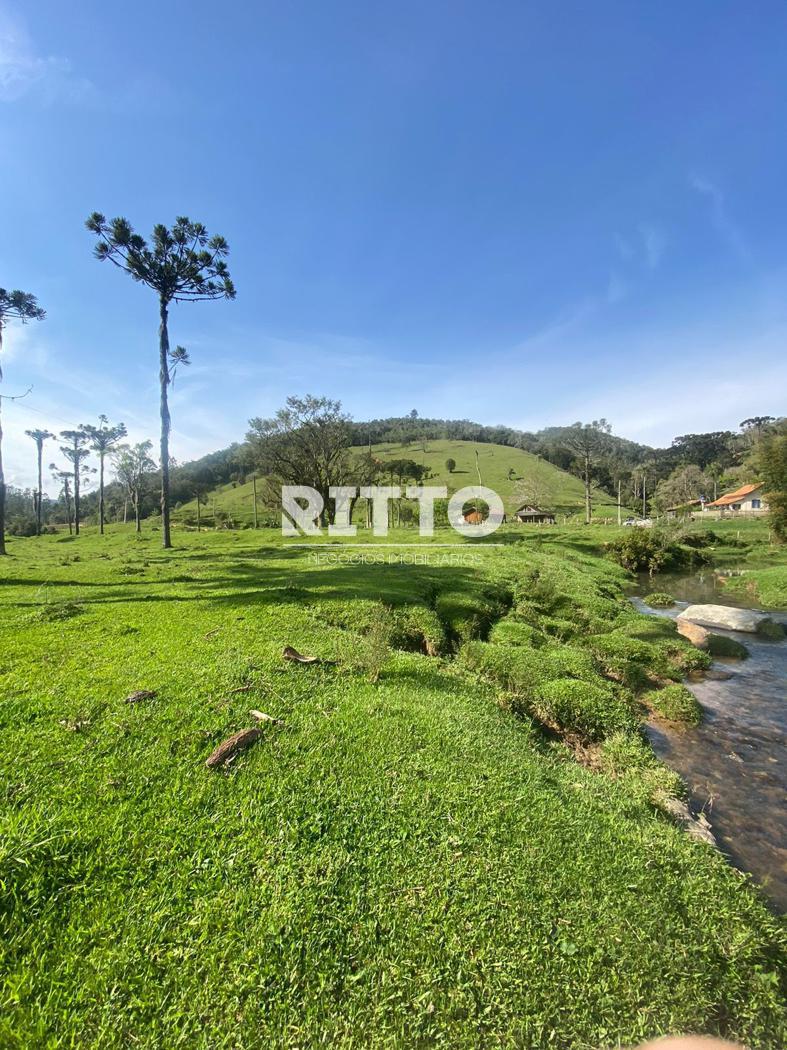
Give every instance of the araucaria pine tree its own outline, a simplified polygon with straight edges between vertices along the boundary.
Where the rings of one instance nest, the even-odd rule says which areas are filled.
[[[235,298],[235,290],[225,260],[229,250],[226,240],[220,236],[209,237],[205,227],[184,217],[178,217],[171,230],[161,224],[155,226],[149,243],[135,231],[125,218],[108,219],[96,211],[86,221],[86,227],[98,237],[94,255],[100,260],[108,260],[130,275],[135,281],[145,284],[157,294],[159,303],[159,368],[161,429],[160,448],[162,538],[163,548],[171,548],[169,492],[169,436],[171,423],[168,402],[168,388],[172,380],[172,366],[187,359],[180,349],[170,352],[168,325],[169,306],[173,302],[180,302]]]
[[[36,443],[37,457],[37,473],[38,481],[36,497],[36,535],[40,537],[42,529],[42,501],[43,497],[42,484],[42,458],[44,442],[48,439],[56,437],[49,431],[37,429],[38,430],[26,430],[26,435],[30,437]]]
[[[81,430],[86,434],[90,444],[90,448],[98,455],[99,463],[99,531],[103,536],[105,523],[104,506],[104,475],[105,459],[108,453],[112,452],[120,439],[126,436],[127,432],[124,424],[110,425],[107,416],[102,414],[99,418],[99,426],[83,424]]]
[[[63,497],[65,508],[69,534],[72,535],[72,517],[71,486],[72,472],[63,470],[56,464],[52,462],[50,469],[52,476],[62,487],[61,493]]]
[[[91,452],[87,446],[88,436],[83,429],[61,431],[60,437],[71,444],[61,447],[61,451],[72,465],[74,517],[74,528],[77,536],[80,531],[80,493],[81,483],[89,472],[84,462]]]
[[[0,287],[0,385],[3,379],[2,365],[3,331],[10,320],[18,320],[24,323],[31,320],[42,320],[45,316],[45,312],[38,304],[35,296],[19,290],[9,291]],[[6,554],[5,541],[5,510],[6,488],[4,477],[2,457],[2,422],[0,417],[0,555]],[[0,411],[4,395],[0,394]]]

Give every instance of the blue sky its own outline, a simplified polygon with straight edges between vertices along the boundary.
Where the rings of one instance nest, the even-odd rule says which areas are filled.
[[[364,2],[210,3],[0,0],[0,285],[33,291],[48,310],[47,322],[6,332],[6,395],[34,388],[25,400],[5,405],[7,475],[17,485],[33,479],[29,427],[63,428],[105,414],[125,421],[134,439],[157,435],[156,304],[152,294],[93,256],[83,220],[94,209],[127,216],[141,232],[184,213],[228,238],[238,297],[234,303],[187,304],[172,310],[172,339],[190,348],[194,364],[176,380],[173,453],[183,460],[242,438],[249,416],[272,413],[288,393],[323,393],[339,398],[357,419],[408,412],[532,428],[605,415],[623,436],[663,445],[678,433],[732,427],[749,414],[786,412],[787,258],[787,7],[784,3],[672,2]]]

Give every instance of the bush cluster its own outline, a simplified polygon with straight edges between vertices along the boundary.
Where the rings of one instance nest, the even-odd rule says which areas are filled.
[[[702,710],[695,696],[684,685],[674,684],[648,694],[646,699],[653,708],[666,719],[691,725],[699,725],[702,718]]]
[[[514,710],[531,715],[541,721],[560,730],[575,733],[592,740],[601,738],[608,733],[625,728],[632,729],[636,724],[632,698],[605,681],[589,652],[567,645],[548,645],[537,650],[519,646],[474,641],[466,644],[461,650],[460,663],[494,681],[512,694],[511,706]]]
[[[652,608],[670,608],[675,604],[675,600],[672,595],[665,592],[654,592],[644,598],[645,604]]]
[[[708,559],[697,546],[693,546],[676,542],[663,530],[648,528],[631,528],[622,536],[607,544],[607,552],[621,566],[631,572],[648,572],[651,576],[662,571],[681,571],[696,565],[706,564]]]

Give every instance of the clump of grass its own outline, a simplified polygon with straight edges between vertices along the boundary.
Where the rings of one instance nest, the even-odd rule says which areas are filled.
[[[492,589],[470,588],[466,590],[449,590],[438,594],[435,603],[435,612],[444,625],[449,636],[461,643],[472,639],[484,637],[488,632],[493,622],[501,616],[505,610],[506,595],[496,592]]]
[[[393,648],[411,652],[421,652],[434,656],[444,653],[448,647],[445,629],[436,613],[423,604],[416,603],[408,605],[385,607],[390,630],[389,645]],[[341,603],[317,602],[310,607],[310,613],[314,621],[367,635],[379,620],[381,603],[370,599],[358,599]]]
[[[564,678],[547,682],[536,689],[534,699],[527,705],[529,712],[535,714],[541,721],[565,731],[576,733],[590,740],[598,740],[613,732],[636,729],[637,720],[630,706],[609,687],[569,678]]]
[[[118,574],[124,576],[131,576],[142,575],[144,571],[142,568],[131,565],[122,565],[118,571]]]
[[[356,634],[348,632],[340,637],[339,646],[339,664],[350,671],[363,674],[372,684],[378,682],[384,666],[390,656],[390,643],[394,628],[391,611],[380,603],[377,615],[363,633]]]
[[[551,645],[538,650],[472,641],[464,646],[460,655],[460,663],[499,684],[512,694],[511,706],[514,711],[531,715],[551,727],[592,740],[599,739],[609,732],[635,727],[636,720],[627,697],[605,681],[595,668],[592,656],[583,650],[570,646]]]
[[[76,601],[63,600],[57,601],[45,602],[37,612],[32,615],[31,619],[38,622],[47,623],[64,621],[77,616],[84,612],[84,606]]]
[[[623,782],[625,789],[635,797],[657,803],[667,797],[684,797],[686,788],[680,776],[658,760],[647,742],[638,733],[622,732],[612,734],[601,743],[597,757],[601,771]]]
[[[489,636],[489,641],[495,644],[538,648],[545,640],[544,635],[535,627],[507,616],[494,625]]]
[[[672,595],[665,592],[653,592],[644,598],[644,603],[653,608],[670,608],[675,604],[675,600]]]
[[[683,723],[689,725],[699,725],[702,720],[702,710],[696,698],[687,687],[680,684],[674,684],[647,694],[646,701],[663,717],[671,721]]]
[[[708,654],[694,647],[677,633],[677,627],[673,620],[634,613],[623,617],[612,631],[589,639],[590,646],[607,672],[633,688],[644,685],[650,675],[679,680],[692,672],[706,669],[712,660]]]
[[[594,654],[605,674],[619,681],[631,689],[637,689],[646,684],[649,672],[658,655],[656,648],[648,643],[619,633],[608,633],[591,637],[588,641],[589,648]]]

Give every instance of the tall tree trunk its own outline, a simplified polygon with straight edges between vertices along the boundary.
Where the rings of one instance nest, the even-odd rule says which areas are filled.
[[[7,554],[5,543],[5,510],[6,488],[3,469],[2,452],[2,422],[0,416],[0,556]],[[0,358],[2,354],[2,317],[0,317]],[[0,365],[0,385],[2,382],[2,368]],[[0,394],[0,413],[2,408],[2,397]]]
[[[69,531],[69,535],[73,535],[72,526],[72,518],[71,497],[68,479],[66,478],[64,482],[64,494],[66,506],[67,518]]]
[[[160,300],[160,318],[159,339],[160,361],[160,406],[161,428],[160,450],[161,464],[161,497],[162,543],[164,549],[171,549],[169,493],[169,437],[171,421],[168,404],[169,365],[168,305],[163,296]]]
[[[104,533],[104,451],[99,452],[99,531],[102,536]]]
[[[197,498],[197,529],[199,533],[201,530],[201,522],[200,501],[200,497],[198,493]]]
[[[38,488],[37,496],[36,517],[36,535],[40,537],[42,529],[42,462],[43,440],[37,440],[37,447]]]
[[[139,494],[138,492],[134,499],[135,523],[135,531],[140,534],[141,532],[140,505]]]
[[[80,532],[80,462],[78,458],[75,463],[74,478],[74,526],[75,534],[78,536]]]
[[[588,526],[591,522],[592,512],[591,498],[590,477],[590,459],[586,454],[584,465],[585,506],[585,522]]]
[[[127,492],[124,496],[123,519],[123,525],[127,524],[128,512],[128,495]]]

